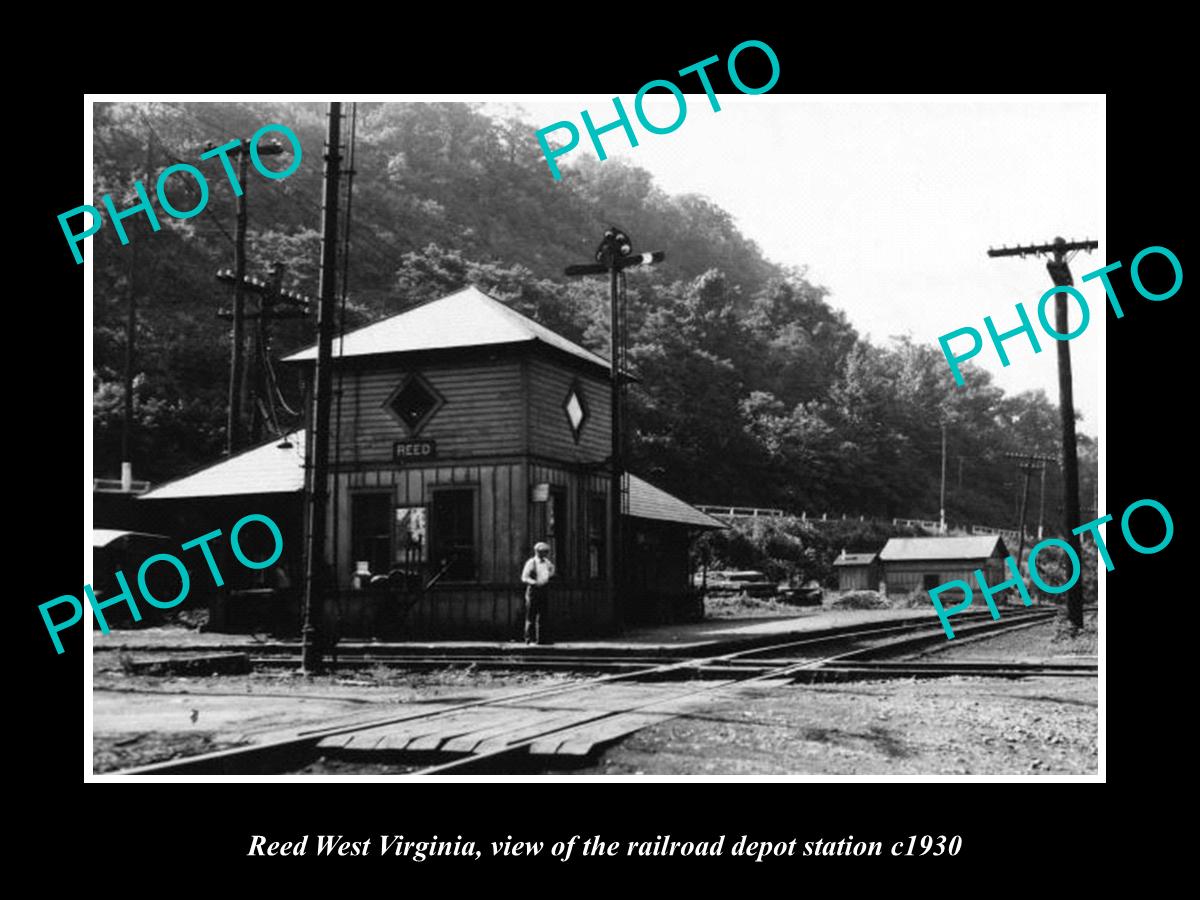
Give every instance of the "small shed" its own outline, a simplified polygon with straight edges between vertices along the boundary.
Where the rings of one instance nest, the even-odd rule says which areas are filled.
[[[1010,554],[999,536],[976,535],[972,536],[902,538],[891,538],[879,554],[887,594],[906,594],[920,590],[927,591],[952,580],[960,580],[974,584],[974,570],[982,570],[989,584],[993,585],[1005,579],[1004,558]]]
[[[838,579],[838,589],[842,591],[859,590],[876,590],[881,580],[881,573],[878,553],[848,553],[843,549],[842,553],[833,563]]]

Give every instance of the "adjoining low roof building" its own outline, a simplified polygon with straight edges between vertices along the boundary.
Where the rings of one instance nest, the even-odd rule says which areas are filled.
[[[1004,558],[1009,555],[1001,537],[977,535],[972,536],[895,538],[889,540],[879,555],[888,594],[905,594],[919,590],[928,590],[952,580],[961,580],[974,584],[974,570],[982,570],[989,584],[995,584],[1004,579]]]

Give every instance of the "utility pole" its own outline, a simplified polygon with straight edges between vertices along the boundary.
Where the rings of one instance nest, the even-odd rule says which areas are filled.
[[[1044,518],[1045,480],[1046,465],[1042,465],[1040,469],[1039,509],[1038,520],[1038,530],[1037,534],[1039,542],[1044,538],[1044,530],[1043,526]]]
[[[226,450],[228,455],[234,455],[242,446],[242,396],[244,380],[244,282],[246,274],[245,246],[247,219],[247,199],[246,192],[248,181],[246,142],[239,144],[239,181],[243,189],[237,198],[234,269],[234,290],[231,339],[232,343],[231,370],[229,391]]]
[[[567,276],[609,274],[611,313],[610,319],[611,453],[610,459],[611,475],[608,523],[608,568],[612,608],[618,624],[623,624],[624,536],[623,522],[626,479],[623,422],[625,371],[625,306],[622,286],[624,269],[644,264],[649,265],[661,262],[666,256],[662,251],[633,255],[631,238],[617,226],[609,226],[595,254],[595,264],[570,265],[564,270]]]
[[[1060,398],[1060,414],[1062,438],[1063,514],[1065,520],[1064,539],[1079,558],[1080,554],[1080,538],[1071,530],[1079,525],[1080,511],[1075,421],[1069,342],[1065,340],[1056,340]],[[1068,268],[1067,252],[1090,251],[1098,249],[1098,242],[1093,240],[1070,241],[1058,236],[1051,244],[1032,245],[987,250],[990,257],[1040,255],[1045,254],[1054,256],[1046,264],[1054,286],[1064,287],[1073,285],[1073,278]],[[1077,628],[1083,627],[1083,611],[1081,587],[1077,582],[1066,594],[1068,620]],[[1059,334],[1069,334],[1066,295],[1060,290],[1055,296],[1055,328]]]
[[[133,386],[136,357],[135,351],[137,320],[137,296],[140,286],[139,273],[140,269],[137,249],[141,242],[135,241],[130,253],[129,292],[126,329],[124,372],[123,421],[121,444],[121,490],[128,493],[132,488],[133,461],[132,457],[133,447],[132,433],[134,426],[134,399]],[[147,121],[147,135],[144,183],[150,184],[153,166],[152,148],[153,133]]]
[[[945,502],[946,484],[946,450],[947,430],[945,421],[943,418],[941,429],[941,478],[940,501],[940,521],[939,530],[942,535],[946,534]]]
[[[309,521],[304,598],[302,642],[302,672],[311,674],[321,669],[323,653],[318,640],[321,634],[325,581],[325,537],[328,490],[332,380],[332,348],[336,319],[336,305],[338,192],[341,160],[340,151],[340,102],[330,102],[323,173],[324,185],[322,216],[322,249],[319,281],[318,352],[314,375],[315,410],[312,425],[312,456],[308,489]]]
[[[261,438],[262,416],[258,408],[270,389],[267,377],[268,357],[270,350],[270,325],[271,321],[307,317],[310,306],[316,303],[312,298],[281,289],[285,266],[279,262],[272,266],[270,283],[251,277],[242,277],[241,293],[257,294],[259,310],[255,313],[242,313],[243,320],[257,320],[256,337],[248,368],[252,374],[248,379],[252,386],[252,442],[257,443]],[[228,283],[235,283],[236,273],[227,269],[217,272],[217,280]],[[218,319],[233,320],[237,312],[223,308],[217,312]]]
[[[232,345],[226,443],[226,454],[231,455],[242,448],[242,407],[245,390],[244,357],[245,343],[245,297],[246,257],[245,248],[247,225],[247,204],[249,140],[243,139],[236,150],[230,152],[239,156],[238,178],[241,190],[237,197],[234,248],[234,291],[231,341]],[[260,156],[281,154],[285,150],[278,142],[272,142],[258,149]],[[216,145],[209,144],[206,149],[212,150]]]
[[[1034,471],[1041,471],[1044,485],[1044,473],[1046,462],[1053,461],[1055,458],[1031,453],[1005,453],[1006,457],[1019,460],[1019,467],[1023,474],[1023,486],[1019,510],[1019,544],[1016,558],[1019,566],[1022,560],[1026,531],[1026,514],[1027,510],[1030,479]],[[1039,525],[1039,541],[1041,537]]]
[[[246,365],[246,382],[249,387],[243,400],[249,404],[249,445],[256,446],[261,440],[263,421],[266,417],[264,401],[269,402],[268,388],[268,359],[271,321],[274,317],[274,298],[280,294],[285,267],[277,261],[271,265],[267,290],[259,294],[256,326],[251,341],[251,350]]]
[[[350,129],[348,143],[346,176],[346,200],[345,215],[341,218],[342,238],[340,297],[337,326],[338,344],[335,358],[339,360],[335,393],[334,430],[335,437],[340,437],[344,388],[344,371],[340,362],[343,356],[345,331],[345,312],[348,295],[352,216],[353,185],[355,174],[357,103],[352,103],[350,111]],[[339,530],[340,516],[334,513],[331,538],[335,555],[332,576],[336,583],[339,579],[336,553],[339,546]],[[333,453],[333,471],[341,472],[340,439],[335,442]],[[334,509],[338,509],[340,481],[335,475],[331,498]],[[407,561],[413,562],[410,556]]]

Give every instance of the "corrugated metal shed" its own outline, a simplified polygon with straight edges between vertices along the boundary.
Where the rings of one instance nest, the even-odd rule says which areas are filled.
[[[341,356],[354,357],[406,352],[539,341],[608,370],[609,361],[587,350],[471,286],[442,298],[421,305],[346,334]],[[285,362],[315,360],[318,348],[314,345],[285,358]]]
[[[293,447],[279,448],[280,439],[274,438],[269,442],[202,469],[192,474],[164,484],[139,496],[138,501],[299,492],[304,488],[304,434],[300,432],[287,436]]]
[[[1004,544],[998,536],[974,536],[907,538],[891,538],[878,556],[882,562],[915,562],[929,560],[975,560],[988,558],[997,552],[1004,556]]]
[[[687,503],[635,476],[629,474],[629,515],[633,517],[681,523],[700,528],[713,529],[723,529],[729,527],[718,520],[696,509]]]
[[[181,499],[238,495],[300,492],[304,486],[304,468],[305,436],[302,431],[286,436],[291,448],[282,449],[277,446],[281,441],[276,437],[269,442],[154,489],[140,496],[139,500]],[[716,529],[728,527],[719,521],[638,477],[630,474],[629,516],[680,523],[695,527]]]

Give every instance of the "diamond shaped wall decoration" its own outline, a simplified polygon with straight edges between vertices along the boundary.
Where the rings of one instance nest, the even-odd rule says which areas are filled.
[[[384,403],[384,408],[395,418],[407,428],[410,435],[416,435],[442,406],[445,401],[437,391],[418,373],[409,373]]]
[[[573,382],[563,403],[564,410],[575,441],[579,441],[582,428],[588,418],[588,411],[585,399],[579,381]]]

